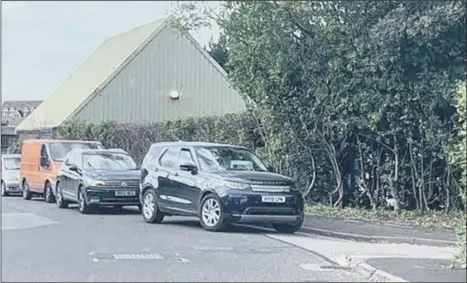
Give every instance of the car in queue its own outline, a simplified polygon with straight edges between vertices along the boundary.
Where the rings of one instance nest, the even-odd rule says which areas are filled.
[[[20,173],[20,161],[21,155],[17,154],[2,154],[1,159],[1,196],[8,196],[11,194],[21,194],[22,192],[19,185]]]
[[[74,149],[97,149],[102,148],[102,144],[97,141],[73,140],[49,139],[27,139],[22,142],[20,173],[20,184],[24,199],[29,200],[35,196],[43,196],[48,204],[55,202],[55,188],[57,172],[68,153]]]
[[[136,206],[140,209],[139,194],[139,186],[140,172],[138,166],[128,153],[120,149],[107,149],[85,150],[76,149],[70,152],[59,170],[57,176],[57,188],[56,203],[59,208],[67,208],[70,203],[78,203],[79,211],[84,214],[90,212],[95,208],[106,206],[110,206],[119,208],[125,206]]]
[[[270,223],[278,232],[287,233],[293,233],[301,228],[304,218],[304,203],[302,193],[296,188],[292,179],[282,175],[270,172],[256,155],[246,148],[237,146],[221,144],[194,142],[168,142],[153,144],[145,156],[141,169],[141,188],[140,197],[142,205],[142,218],[149,223],[161,223],[165,216],[177,215],[198,217],[203,228],[209,231],[220,231],[231,223]]]

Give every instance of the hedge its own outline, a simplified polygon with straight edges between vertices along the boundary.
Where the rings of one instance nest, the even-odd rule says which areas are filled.
[[[230,114],[220,117],[216,116],[210,117],[195,118],[155,123],[150,123],[142,125],[128,124],[119,124],[115,122],[105,122],[98,125],[75,119],[68,120],[61,125],[58,130],[60,138],[69,139],[73,139],[94,140],[99,141],[107,148],[121,148],[130,153],[137,162],[141,162],[150,145],[158,142],[183,140],[184,141],[193,141],[225,143],[243,146],[255,150],[255,143],[259,137],[253,132],[258,126],[252,114],[248,112],[241,114]]]

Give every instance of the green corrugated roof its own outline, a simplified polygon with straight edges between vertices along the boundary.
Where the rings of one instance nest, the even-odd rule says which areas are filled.
[[[100,88],[106,84],[132,56],[137,50],[146,44],[148,39],[161,27],[168,22],[168,19],[164,21],[156,21],[108,39],[53,93],[42,103],[22,122],[16,128],[17,132],[57,127],[69,117]]]

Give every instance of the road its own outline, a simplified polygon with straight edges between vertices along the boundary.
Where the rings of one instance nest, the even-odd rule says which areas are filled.
[[[360,275],[350,270],[341,269],[317,254],[267,236],[262,229],[242,226],[235,226],[225,233],[213,233],[204,231],[196,220],[191,218],[170,217],[162,224],[146,224],[135,210],[128,209],[118,211],[110,209],[104,210],[94,215],[81,215],[75,207],[60,209],[39,199],[26,201],[19,197],[3,197],[2,202],[2,281],[69,282],[140,282],[144,281],[169,282],[230,281],[283,282],[321,282],[352,281],[359,282],[363,280]]]

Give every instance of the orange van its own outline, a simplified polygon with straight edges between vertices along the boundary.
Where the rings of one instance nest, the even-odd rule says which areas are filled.
[[[76,148],[87,149],[96,149],[103,148],[100,142],[94,141],[68,140],[45,139],[29,139],[23,141],[21,153],[20,172],[20,185],[22,189],[24,199],[29,200],[34,196],[43,196],[47,202],[55,202],[55,192],[56,174],[66,156],[71,150]]]

